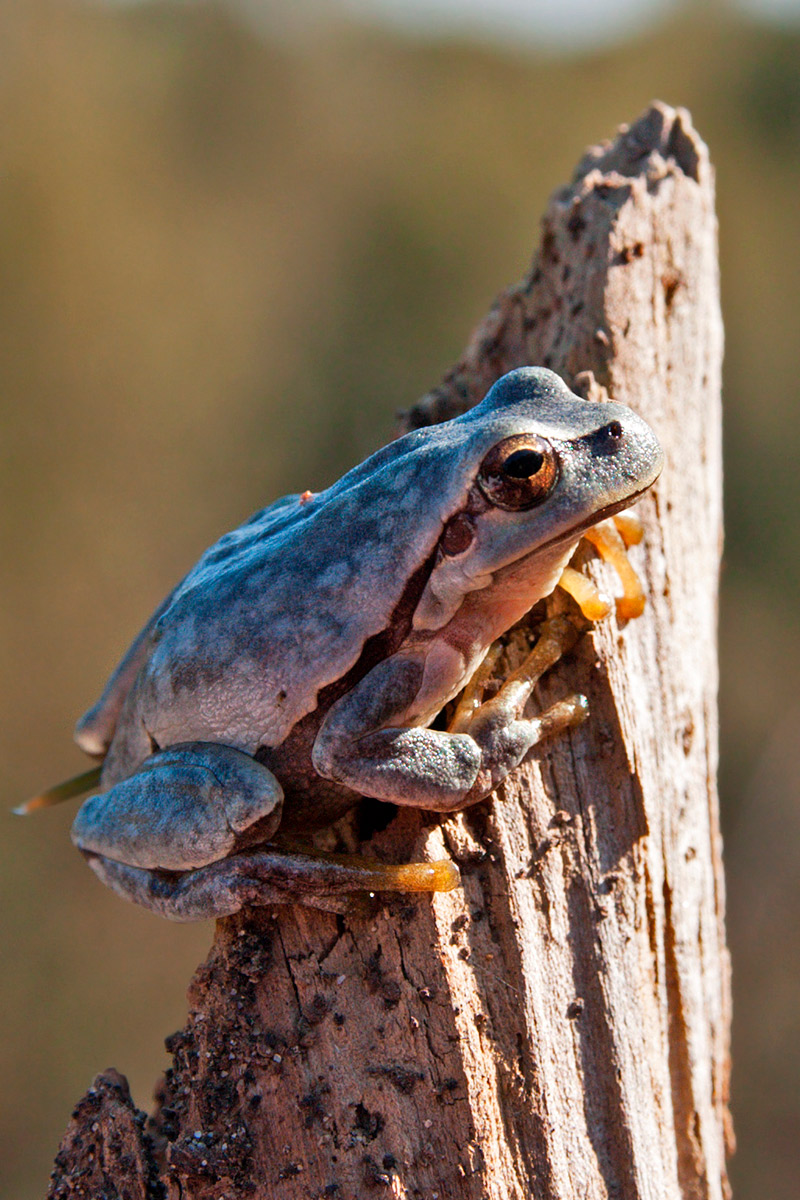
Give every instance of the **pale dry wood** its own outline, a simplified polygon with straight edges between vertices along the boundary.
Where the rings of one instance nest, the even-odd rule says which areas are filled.
[[[729,978],[716,787],[716,606],[720,537],[720,323],[712,174],[706,150],[685,113],[655,104],[633,127],[583,158],[572,183],[554,196],[544,219],[542,244],[529,277],[500,298],[446,382],[406,416],[408,424],[427,424],[478,400],[497,376],[520,363],[549,364],[587,394],[609,393],[645,414],[659,433],[668,461],[662,480],[642,505],[647,537],[630,555],[645,578],[649,600],[645,616],[620,630],[613,617],[596,627],[538,691],[542,704],[578,688],[590,697],[591,719],[515,776],[492,801],[442,823],[403,811],[371,846],[394,859],[451,852],[461,863],[464,890],[432,898],[385,897],[370,911],[344,917],[293,907],[221,921],[211,955],[193,981],[186,1029],[169,1041],[174,1056],[147,1139],[109,1080],[114,1110],[88,1124],[79,1109],[63,1145],[51,1196],[101,1195],[112,1121],[125,1114],[131,1169],[126,1195],[155,1200],[157,1176],[172,1200],[388,1196],[472,1200],[719,1197],[727,1195]],[[593,560],[587,568],[613,591],[613,574]],[[122,1184],[118,1153],[110,1178]]]

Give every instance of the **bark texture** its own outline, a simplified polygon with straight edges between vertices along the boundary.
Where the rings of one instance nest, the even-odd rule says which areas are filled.
[[[442,419],[478,401],[497,377],[519,364],[549,365],[587,395],[609,394],[643,413],[659,433],[668,461],[662,478],[640,506],[647,536],[631,556],[650,597],[644,617],[621,629],[613,617],[597,625],[539,688],[542,705],[577,689],[589,695],[591,718],[514,775],[493,799],[445,821],[403,811],[371,841],[371,851],[395,859],[452,854],[460,863],[464,889],[431,898],[385,897],[344,917],[291,906],[220,921],[210,956],[191,982],[188,1024],[167,1042],[175,1057],[146,1130],[119,1076],[103,1075],[75,1111],[52,1177],[51,1197],[123,1195],[135,1200],[354,1199],[366,1195],[462,1200],[721,1197],[727,1195],[729,979],[717,800],[716,611],[721,529],[720,434],[721,333],[712,170],[687,113],[656,104],[612,143],[590,150],[544,216],[542,241],[529,276],[500,297],[446,381],[406,416],[406,427]],[[586,568],[612,592],[614,574],[593,560]]]

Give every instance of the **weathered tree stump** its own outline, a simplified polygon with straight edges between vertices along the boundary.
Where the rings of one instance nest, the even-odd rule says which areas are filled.
[[[444,821],[401,811],[370,848],[394,859],[452,854],[462,867],[463,890],[430,898],[380,897],[369,910],[341,916],[290,905],[220,921],[210,955],[191,983],[187,1027],[167,1042],[175,1057],[147,1129],[118,1074],[105,1073],[79,1105],[58,1155],[51,1197],[118,1195],[137,1200],[355,1198],[370,1194],[460,1200],[721,1197],[727,1195],[729,980],[717,798],[716,617],[720,541],[720,322],[712,169],[687,113],[656,104],[611,144],[591,150],[548,207],[531,274],[499,298],[456,367],[407,417],[408,426],[442,419],[480,400],[495,379],[519,364],[547,364],[587,394],[607,392],[646,415],[666,448],[667,469],[641,506],[646,542],[631,553],[650,596],[644,617],[621,629],[613,617],[600,623],[540,688],[542,704],[578,688],[590,697],[590,720],[514,775],[490,801]],[[613,590],[613,577],[594,561],[586,567]]]

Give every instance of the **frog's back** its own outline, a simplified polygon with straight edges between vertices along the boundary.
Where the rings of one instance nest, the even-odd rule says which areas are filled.
[[[258,539],[280,524],[284,515],[293,510],[299,500],[298,496],[291,495],[282,498],[255,514],[236,530],[226,534],[206,552],[195,566],[157,608],[140,631],[113,671],[97,701],[77,722],[75,733],[76,742],[90,755],[101,757],[107,752],[116,731],[122,710],[140,673],[147,665],[157,638],[160,619],[169,613],[175,600],[196,582],[224,564],[230,564]]]
[[[371,478],[386,503],[366,504],[360,486],[304,501],[297,497],[263,513],[210,549],[180,587],[155,625],[153,649],[137,686],[143,719],[158,744],[199,738],[226,741],[252,753],[261,745],[278,746],[298,720],[315,708],[319,691],[354,666],[367,639],[387,626],[411,574],[437,543],[442,524],[435,520],[426,535],[414,525],[421,503],[404,471],[378,483]]]
[[[418,432],[390,444],[318,496],[285,496],[212,546],[172,594],[148,628],[148,651],[124,701],[110,755],[109,772],[124,775],[157,746],[192,740],[222,741],[252,753],[260,746],[279,746],[296,723],[315,708],[319,690],[345,675],[358,660],[366,640],[386,628],[411,576],[434,553],[444,521],[469,484],[452,470],[449,481],[442,467],[451,464],[452,424]],[[431,477],[440,485],[431,500]]]

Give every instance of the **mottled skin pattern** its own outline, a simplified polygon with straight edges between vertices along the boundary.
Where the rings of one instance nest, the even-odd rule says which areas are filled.
[[[330,821],[364,795],[445,812],[482,799],[543,736],[539,720],[523,718],[518,696],[483,705],[465,730],[450,734],[426,728],[437,713],[464,686],[492,642],[553,588],[583,529],[625,506],[653,482],[661,467],[661,452],[649,426],[624,406],[584,402],[550,371],[526,367],[501,378],[478,407],[450,422],[414,431],[376,453],[321,494],[282,498],[213,545],[158,609],[75,732],[79,745],[104,759],[101,794],[85,802],[75,821],[73,837],[101,878],[122,894],[179,920],[230,912],[244,904],[327,894],[373,883],[332,881],[329,864],[256,849],[283,827],[308,828]]]

